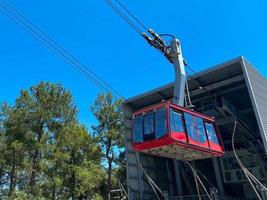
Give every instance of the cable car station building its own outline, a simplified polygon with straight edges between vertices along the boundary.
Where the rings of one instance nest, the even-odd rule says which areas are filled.
[[[188,83],[191,99],[196,111],[211,116],[215,117],[221,138],[211,137],[213,142],[215,141],[215,148],[219,147],[219,139],[223,143],[225,155],[217,158],[217,154],[210,153],[210,158],[196,159],[193,163],[194,166],[201,175],[203,182],[207,188],[211,190],[216,188],[220,199],[256,199],[255,195],[250,185],[235,159],[231,143],[234,125],[234,121],[238,121],[235,139],[235,149],[242,162],[249,171],[259,180],[266,185],[267,181],[267,160],[266,156],[267,148],[267,81],[243,56],[218,65],[192,76],[188,79]],[[173,84],[169,84],[140,95],[129,99],[124,102],[124,117],[126,132],[126,159],[127,173],[128,193],[131,200],[139,199],[146,200],[157,199],[153,191],[138,164],[138,159],[144,169],[166,195],[171,200],[177,200],[198,199],[196,186],[194,180],[191,170],[183,162],[164,156],[154,156],[149,153],[141,153],[136,150],[132,142],[133,118],[133,114],[137,111],[159,103],[171,102],[173,97]],[[150,127],[152,131],[157,128],[157,123]]]

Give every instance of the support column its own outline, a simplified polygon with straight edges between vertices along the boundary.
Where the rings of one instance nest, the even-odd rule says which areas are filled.
[[[181,165],[180,161],[174,159],[173,161],[174,169],[176,183],[177,195],[178,196],[182,196],[183,194],[182,182],[181,175],[181,168],[180,164]]]
[[[224,187],[223,183],[222,176],[221,172],[218,158],[212,158],[212,161],[215,175],[217,186],[218,191],[219,189],[219,194],[223,196],[224,194]]]

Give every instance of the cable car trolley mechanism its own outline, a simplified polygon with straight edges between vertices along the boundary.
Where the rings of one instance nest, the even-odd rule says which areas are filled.
[[[184,108],[186,83],[185,64],[182,54],[180,42],[174,36],[166,34],[159,35],[149,28],[149,32],[153,38],[153,39],[144,33],[142,34],[149,44],[162,52],[165,57],[174,65],[175,77],[173,101],[169,100],[140,109],[133,113],[131,142],[135,151],[142,152],[154,155],[166,157],[174,159],[190,161],[194,160],[220,156],[224,155],[224,149],[220,135],[214,118],[199,113],[192,110],[192,105],[188,108]],[[165,35],[172,38],[169,45],[167,45],[163,38]]]

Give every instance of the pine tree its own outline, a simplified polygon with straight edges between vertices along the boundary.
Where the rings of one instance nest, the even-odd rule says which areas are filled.
[[[93,106],[91,106],[91,110],[98,121],[98,125],[93,126],[94,133],[100,145],[101,145],[105,160],[104,162],[107,163],[108,168],[107,173],[107,199],[110,200],[111,196],[112,178],[113,168],[118,158],[119,154],[119,150],[123,147],[124,141],[124,130],[122,120],[121,100],[114,100],[113,95],[109,94],[99,94],[97,99],[95,101]]]
[[[62,184],[63,188],[68,192],[64,199],[92,199],[94,195],[98,194],[98,189],[100,184],[103,177],[103,170],[99,167],[101,159],[101,150],[99,146],[95,142],[93,137],[89,134],[85,127],[80,125],[76,123],[70,123],[60,131],[57,139],[56,148],[54,154],[57,157],[56,160],[55,170],[64,177],[64,181]]]
[[[77,109],[73,102],[71,93],[58,84],[53,84],[45,82],[32,87],[28,90],[22,90],[14,105],[10,106],[6,104],[2,104],[0,116],[0,199],[86,199],[101,198],[97,195],[103,175],[103,172],[99,166],[101,158],[101,149],[95,140],[82,125],[79,124],[77,117]]]

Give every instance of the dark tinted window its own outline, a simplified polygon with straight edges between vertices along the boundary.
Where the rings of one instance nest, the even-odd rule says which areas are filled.
[[[226,181],[230,181],[231,179],[231,173],[229,172],[225,172],[225,175]]]
[[[265,178],[265,175],[262,169],[260,167],[259,172],[259,174],[261,178]]]
[[[184,132],[182,117],[182,114],[173,110],[174,109],[170,109],[170,125],[171,131],[178,132]]]
[[[203,119],[199,117],[195,117],[195,119],[197,130],[198,138],[199,142],[204,143],[208,140],[207,139],[205,131],[204,123]]]
[[[162,109],[155,112],[155,132],[156,138],[159,138],[163,136],[167,133],[167,120],[166,109]]]
[[[133,142],[143,142],[143,117],[141,116],[134,118],[134,124],[133,137],[132,135],[133,139]]]
[[[186,113],[184,113],[185,122],[186,126],[187,133],[189,137],[190,137],[194,140],[197,141],[196,132],[194,125],[194,119],[193,115]]]
[[[242,171],[238,170],[237,172],[236,170],[236,176],[238,180],[242,180]]]
[[[231,157],[229,159],[228,157],[229,168],[232,170],[241,168],[240,167],[238,163],[238,162],[235,157]]]
[[[256,167],[258,162],[257,163],[257,159],[255,155],[247,155],[245,156],[240,156],[240,159],[244,166],[248,168],[251,168]]]
[[[229,170],[228,158],[227,160],[227,158],[223,158],[222,162],[223,160],[223,165],[225,170]]]
[[[154,113],[149,114],[145,115],[144,120],[144,135],[149,135],[154,133]]]
[[[213,124],[209,123],[206,122],[205,124],[208,137],[209,141],[210,141],[216,144],[219,144],[218,138],[217,137],[216,132],[214,128]]]

